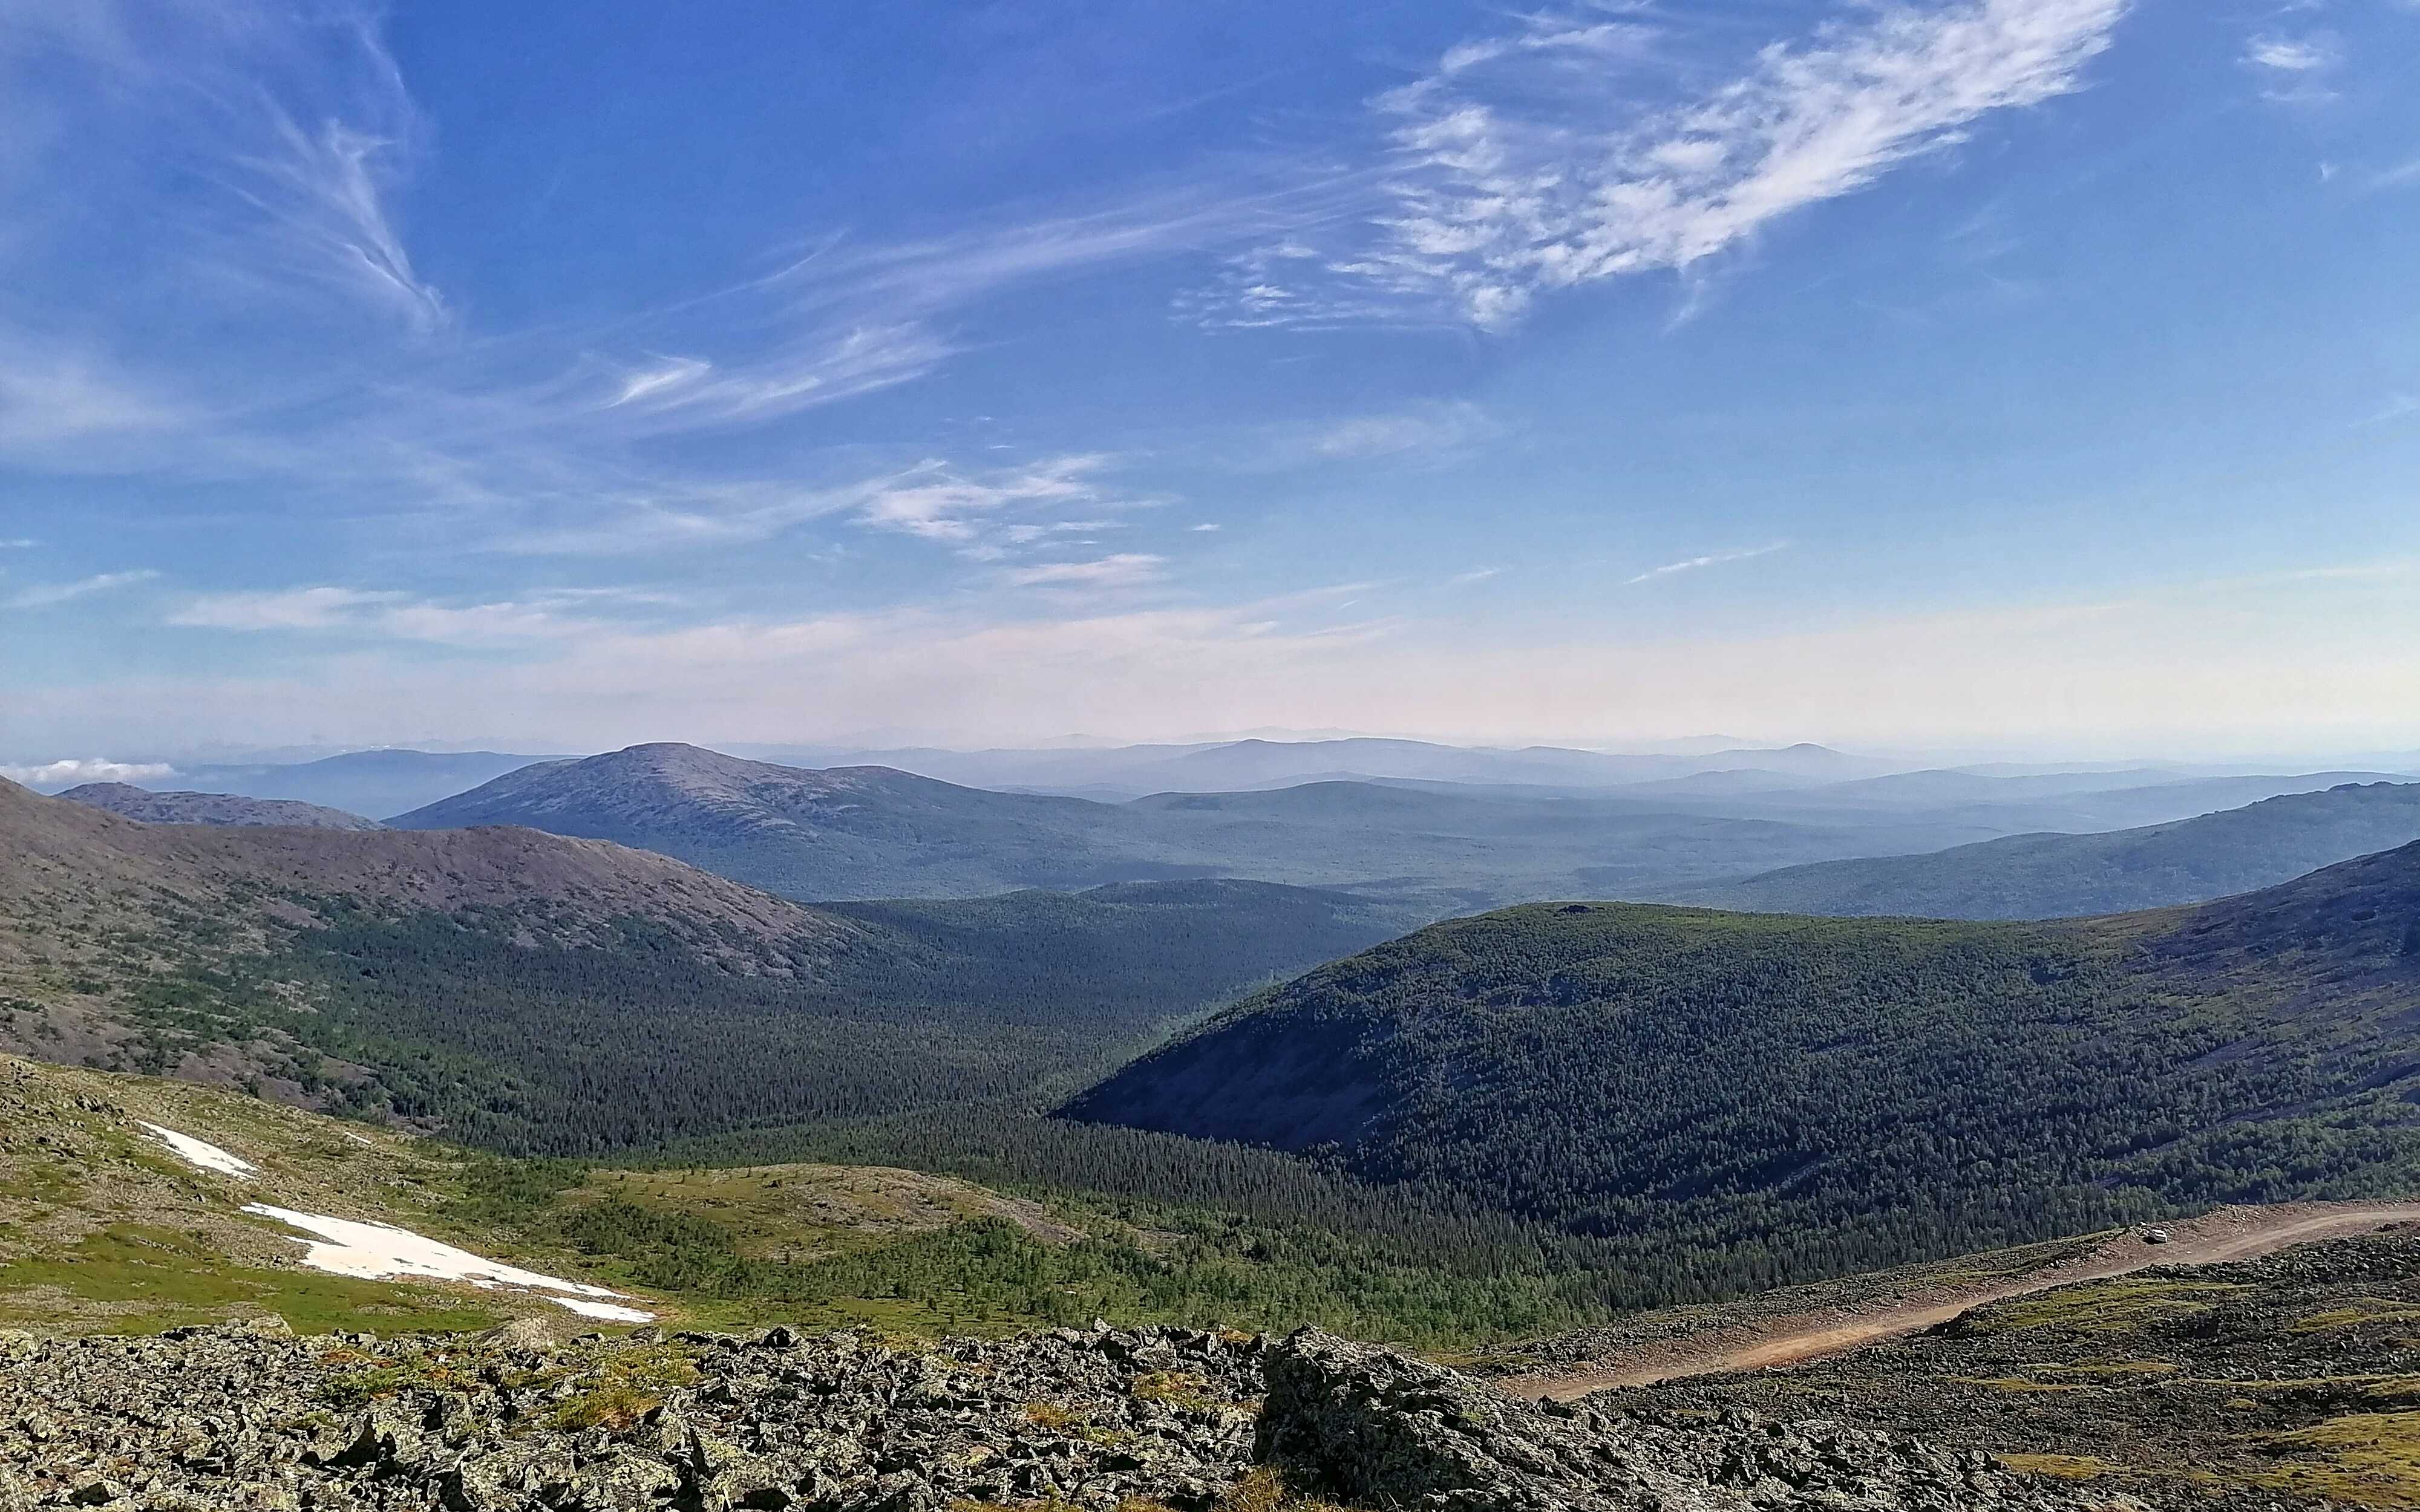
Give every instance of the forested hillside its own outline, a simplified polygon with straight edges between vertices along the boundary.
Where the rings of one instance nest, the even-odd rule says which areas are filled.
[[[2098,1227],[2189,1204],[2411,1190],[2420,1179],[2420,1076],[2409,1038],[2420,1015],[2420,844],[2335,867],[2288,886],[2200,907],[2055,925],[1817,919],[1636,905],[1534,905],[1438,925],[1284,984],[1120,1072],[1070,1103],[1067,1118],[1319,1153],[1367,1178],[1436,1187],[1695,1265],[1772,1281]]]
[[[1785,868],[1748,880],[1675,893],[1673,901],[1762,912],[1963,918],[2051,918],[2195,903],[2276,884],[2322,866],[2420,840],[2420,783],[2368,783],[2282,796],[2177,822],[2108,833],[2016,836],[1921,855],[1846,859]]]
[[[1029,893],[960,904],[861,905],[849,914],[801,907],[646,853],[510,828],[412,834],[147,826],[8,787],[0,794],[0,1045],[38,1057],[246,1083],[296,1101],[396,1118],[504,1149],[578,1153],[728,1130],[976,1099],[1033,1095],[1045,1083],[1103,1068],[1176,1016],[1397,933],[1395,918],[1350,896],[1246,883],[1141,885],[1075,897]]]

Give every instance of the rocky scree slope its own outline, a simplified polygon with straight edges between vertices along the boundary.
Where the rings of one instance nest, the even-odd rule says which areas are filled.
[[[384,827],[370,818],[340,810],[288,800],[263,799],[225,794],[147,790],[122,783],[101,782],[80,785],[56,795],[60,798],[145,823],[303,827],[347,830],[373,830]]]
[[[2080,1508],[2088,1504],[2061,1488],[2015,1476],[1984,1453],[1937,1450],[1898,1435],[1732,1415],[1693,1427],[1590,1411],[1534,1409],[1435,1365],[1307,1331],[1280,1342],[1177,1330],[1065,1330],[1011,1341],[893,1350],[847,1333],[809,1338],[779,1327],[750,1338],[656,1332],[549,1347],[517,1325],[469,1342],[406,1344],[362,1335],[307,1340],[261,1330],[198,1329],[150,1339],[48,1340],[0,1333],[0,1509],[46,1506],[534,1509],[747,1507],[768,1512],[919,1512],[970,1504],[1189,1512],[1280,1504],[1281,1487],[1377,1507],[1489,1512],[1714,1512],[1824,1507],[1838,1512]]]

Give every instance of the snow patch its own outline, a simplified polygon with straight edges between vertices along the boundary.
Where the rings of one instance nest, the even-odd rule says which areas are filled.
[[[337,1274],[372,1280],[407,1276],[462,1281],[489,1289],[508,1288],[551,1293],[546,1300],[586,1317],[638,1323],[651,1321],[655,1315],[598,1299],[618,1299],[622,1295],[602,1288],[550,1276],[494,1261],[393,1226],[307,1213],[256,1202],[243,1207],[243,1212],[271,1217],[318,1238],[297,1241],[305,1244],[304,1265]]]
[[[582,1298],[557,1295],[548,1299],[575,1313],[594,1319],[638,1323],[653,1321],[654,1314],[619,1304]]]
[[[180,1158],[195,1167],[248,1180],[257,1175],[257,1167],[225,1149],[156,1124],[136,1119],[140,1126],[166,1146]]]

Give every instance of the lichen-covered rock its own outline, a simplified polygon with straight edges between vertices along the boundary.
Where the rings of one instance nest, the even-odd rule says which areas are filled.
[[[1256,1451],[1318,1489],[1361,1505],[1457,1512],[1746,1512],[1752,1508],[1821,1507],[1844,1512],[2041,1512],[2082,1505],[2071,1493],[2007,1473],[1986,1455],[1938,1451],[1909,1439],[1819,1424],[1789,1425],[1734,1412],[1713,1424],[1636,1419],[1556,1404],[1534,1405],[1512,1398],[1481,1381],[1400,1354],[1305,1329],[1271,1350],[1266,1365],[1269,1393],[1258,1425]]]
[[[749,1340],[698,1334],[546,1343],[526,1333],[447,1341],[308,1338],[241,1327],[191,1329],[147,1339],[27,1339],[0,1372],[0,1512],[53,1507],[370,1512],[930,1512],[963,1502],[1111,1509],[1129,1499],[1207,1512],[1261,1460],[1276,1458],[1290,1475],[1375,1506],[1462,1512],[1916,1508],[2024,1512],[2075,1504],[2023,1489],[1987,1462],[1883,1436],[1745,1418],[1699,1426],[1528,1407],[1481,1383],[1397,1354],[1305,1332],[1277,1347],[1178,1329],[1057,1331],[1025,1338],[904,1349],[776,1328]]]

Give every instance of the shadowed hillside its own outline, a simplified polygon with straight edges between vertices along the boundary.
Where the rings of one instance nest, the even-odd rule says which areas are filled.
[[[2420,1021],[2420,844],[2336,866],[2286,886],[2195,908],[2041,925],[1730,915],[1650,905],[1533,905],[1435,926],[1276,988],[1078,1097],[1067,1118],[1329,1153],[1364,1177],[1440,1185],[1583,1232],[1726,1252],[1774,1280],[2091,1227],[2190,1204],[2395,1193],[2420,1183],[2420,1075],[2410,1035]]]

